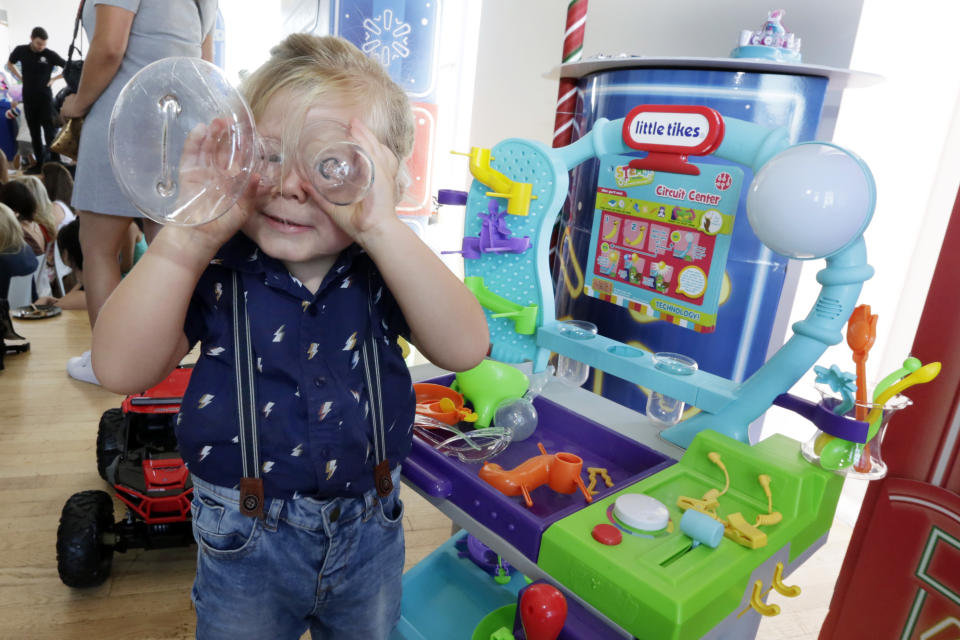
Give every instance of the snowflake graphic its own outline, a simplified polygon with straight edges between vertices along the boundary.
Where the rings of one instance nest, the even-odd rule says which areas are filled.
[[[365,19],[363,23],[365,35],[365,41],[361,48],[368,55],[378,59],[385,66],[389,66],[395,59],[404,59],[410,56],[410,50],[408,46],[408,36],[411,31],[410,23],[405,23],[394,16],[393,11],[388,9],[383,12],[379,17],[373,19],[369,18]]]

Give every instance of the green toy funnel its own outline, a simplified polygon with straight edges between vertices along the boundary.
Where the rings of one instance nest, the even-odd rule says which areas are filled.
[[[529,387],[529,379],[524,373],[505,363],[487,359],[472,369],[456,374],[456,388],[472,405],[478,416],[475,427],[489,427],[499,404],[503,401],[522,397]]]

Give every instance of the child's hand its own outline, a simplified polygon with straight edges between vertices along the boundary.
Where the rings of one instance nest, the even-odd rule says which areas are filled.
[[[333,205],[326,200],[308,183],[306,187],[310,195],[344,232],[348,234],[360,245],[366,247],[365,237],[385,229],[398,220],[396,212],[396,178],[399,167],[399,162],[391,150],[382,144],[369,128],[358,119],[354,118],[350,123],[350,133],[357,143],[367,152],[373,163],[374,182],[366,196],[361,202],[343,206]]]
[[[165,230],[168,237],[178,235],[180,242],[205,255],[212,255],[237,232],[252,210],[259,183],[259,176],[246,174],[235,160],[227,123],[222,119],[216,119],[208,125],[198,125],[186,138],[179,168],[179,191],[183,209],[174,217],[181,222],[209,220],[195,226],[187,227],[168,226]],[[245,181],[249,181],[241,197],[225,214],[210,220],[216,210],[223,207],[225,198]]]

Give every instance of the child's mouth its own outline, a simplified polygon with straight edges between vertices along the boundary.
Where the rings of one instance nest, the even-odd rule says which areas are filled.
[[[310,229],[309,226],[298,224],[283,218],[271,215],[262,211],[260,213],[266,218],[271,227],[287,233],[293,233],[302,232]]]

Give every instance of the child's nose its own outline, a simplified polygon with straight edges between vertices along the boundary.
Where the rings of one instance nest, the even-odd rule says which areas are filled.
[[[281,193],[284,197],[295,198],[301,203],[305,202],[308,197],[308,193],[306,189],[306,182],[296,170],[285,168],[282,177],[280,185],[281,189]]]

